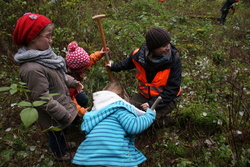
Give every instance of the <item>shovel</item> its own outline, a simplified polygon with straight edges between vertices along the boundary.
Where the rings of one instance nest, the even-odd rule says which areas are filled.
[[[105,89],[109,88],[109,90],[112,90],[122,97],[124,99],[127,101],[129,100],[129,97],[126,91],[119,82],[115,81],[115,80],[112,75],[110,68],[111,67],[106,67],[108,74],[110,83],[103,89]],[[102,24],[101,19],[106,17],[106,15],[104,14],[99,14],[101,15],[96,15],[92,17],[93,20],[97,20],[100,32],[101,37],[102,45],[104,51],[107,51],[107,46],[106,43],[104,35],[103,27]],[[109,64],[109,57],[107,52],[105,54],[106,64]]]

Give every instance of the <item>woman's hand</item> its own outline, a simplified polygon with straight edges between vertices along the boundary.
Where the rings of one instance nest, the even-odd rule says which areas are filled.
[[[144,103],[139,106],[145,111],[150,107],[148,103]]]
[[[106,65],[106,67],[111,67],[112,61],[109,61]]]

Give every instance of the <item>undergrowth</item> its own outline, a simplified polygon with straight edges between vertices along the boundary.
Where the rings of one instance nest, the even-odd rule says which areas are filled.
[[[236,13],[229,12],[225,25],[220,25],[218,19],[220,15],[220,9],[224,1],[220,0],[169,0],[161,2],[156,0],[127,0],[119,1],[111,0],[89,1],[74,0],[68,1],[47,0],[43,1],[20,0],[6,1],[0,0],[0,26],[0,37],[1,55],[0,59],[1,71],[1,87],[8,87],[19,84],[19,65],[13,61],[13,56],[17,50],[11,39],[16,20],[26,12],[40,13],[48,17],[55,23],[56,27],[53,38],[53,47],[56,53],[65,57],[65,49],[68,43],[74,40],[89,53],[101,49],[101,39],[96,21],[91,19],[93,15],[104,14],[108,16],[102,19],[107,44],[110,49],[109,55],[112,60],[117,62],[127,57],[132,51],[143,43],[146,31],[152,27],[159,26],[166,28],[172,37],[172,42],[179,50],[183,67],[183,74],[182,86],[183,90],[182,99],[176,110],[169,115],[170,121],[167,127],[162,129],[150,128],[136,137],[136,146],[144,153],[148,160],[138,166],[143,167],[183,167],[196,166],[213,167],[226,166],[245,167],[250,165],[250,120],[250,106],[249,102],[250,96],[250,77],[249,73],[250,55],[250,20],[249,1],[240,1],[236,7]],[[1,144],[0,161],[0,166],[75,166],[69,163],[60,163],[56,162],[48,147],[46,133],[42,133],[38,126],[34,124],[28,128],[24,128],[19,115],[22,108],[15,104],[23,100],[28,100],[25,94],[24,88],[11,87],[14,92],[5,91],[1,92],[0,135]],[[92,102],[91,97],[92,93],[103,89],[109,82],[103,59],[85,73],[84,91],[89,97],[89,107]],[[113,73],[114,77],[124,86],[130,95],[137,92],[134,71]],[[79,128],[80,123],[73,127],[67,141],[76,141],[79,145],[84,137]]]

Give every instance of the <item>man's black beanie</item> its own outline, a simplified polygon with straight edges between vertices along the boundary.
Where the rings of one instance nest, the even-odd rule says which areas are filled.
[[[147,32],[146,37],[146,44],[148,48],[149,51],[151,51],[158,48],[170,43],[171,39],[171,38],[167,31],[164,29],[160,27],[155,27],[151,29]]]

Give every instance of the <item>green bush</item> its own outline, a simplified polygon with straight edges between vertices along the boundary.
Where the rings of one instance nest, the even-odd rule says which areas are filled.
[[[190,104],[190,106],[184,109],[179,113],[178,117],[178,121],[181,127],[185,128],[192,129],[193,133],[196,134],[204,135],[204,134],[209,136],[210,135],[214,134],[216,132],[221,132],[227,125],[226,118],[224,114],[222,112],[217,106],[213,106],[204,104]]]
[[[55,23],[55,29],[52,46],[56,53],[64,57],[68,43],[76,40],[89,54],[101,49],[101,40],[97,22],[91,17],[98,14],[107,14],[102,20],[107,46],[111,49],[109,53],[110,59],[117,62],[129,56],[132,50],[140,46],[145,41],[144,37],[147,29],[157,26],[165,27],[170,33],[173,43],[179,50],[183,68],[183,76],[182,85],[183,91],[182,100],[176,111],[170,115],[174,120],[170,127],[163,129],[153,129],[151,133],[146,132],[136,139],[137,146],[145,155],[149,159],[140,166],[142,167],[155,166],[159,167],[180,166],[178,167],[195,166],[213,167],[218,166],[249,166],[249,132],[250,126],[249,121],[250,113],[249,109],[250,87],[249,63],[250,47],[250,19],[249,3],[241,0],[237,5],[235,15],[230,10],[224,27],[218,23],[222,1],[209,0],[170,0],[162,2],[155,0],[102,0],[98,1],[88,0],[84,1],[78,0],[51,0],[35,1],[29,0],[23,1],[19,0],[7,1],[0,0],[0,43],[1,49],[0,64],[2,68],[0,75],[2,89],[10,88],[0,93],[1,106],[1,117],[0,128],[4,130],[0,132],[2,141],[1,150],[0,166],[15,166],[19,164],[26,166],[71,166],[71,164],[63,163],[57,164],[48,150],[46,138],[39,128],[33,124],[28,128],[23,128],[19,113],[23,110],[17,104],[22,101],[26,101],[25,89],[19,89],[19,64],[14,62],[13,57],[17,50],[12,41],[12,34],[17,19],[27,12],[39,13],[47,16]],[[103,89],[109,82],[104,57],[85,73],[84,91],[89,97],[89,107],[92,103],[92,93]],[[124,86],[130,95],[138,91],[133,70],[119,73],[112,73],[114,77]],[[68,140],[78,141],[78,145],[82,139],[76,129]],[[231,132],[239,132],[238,136]]]

